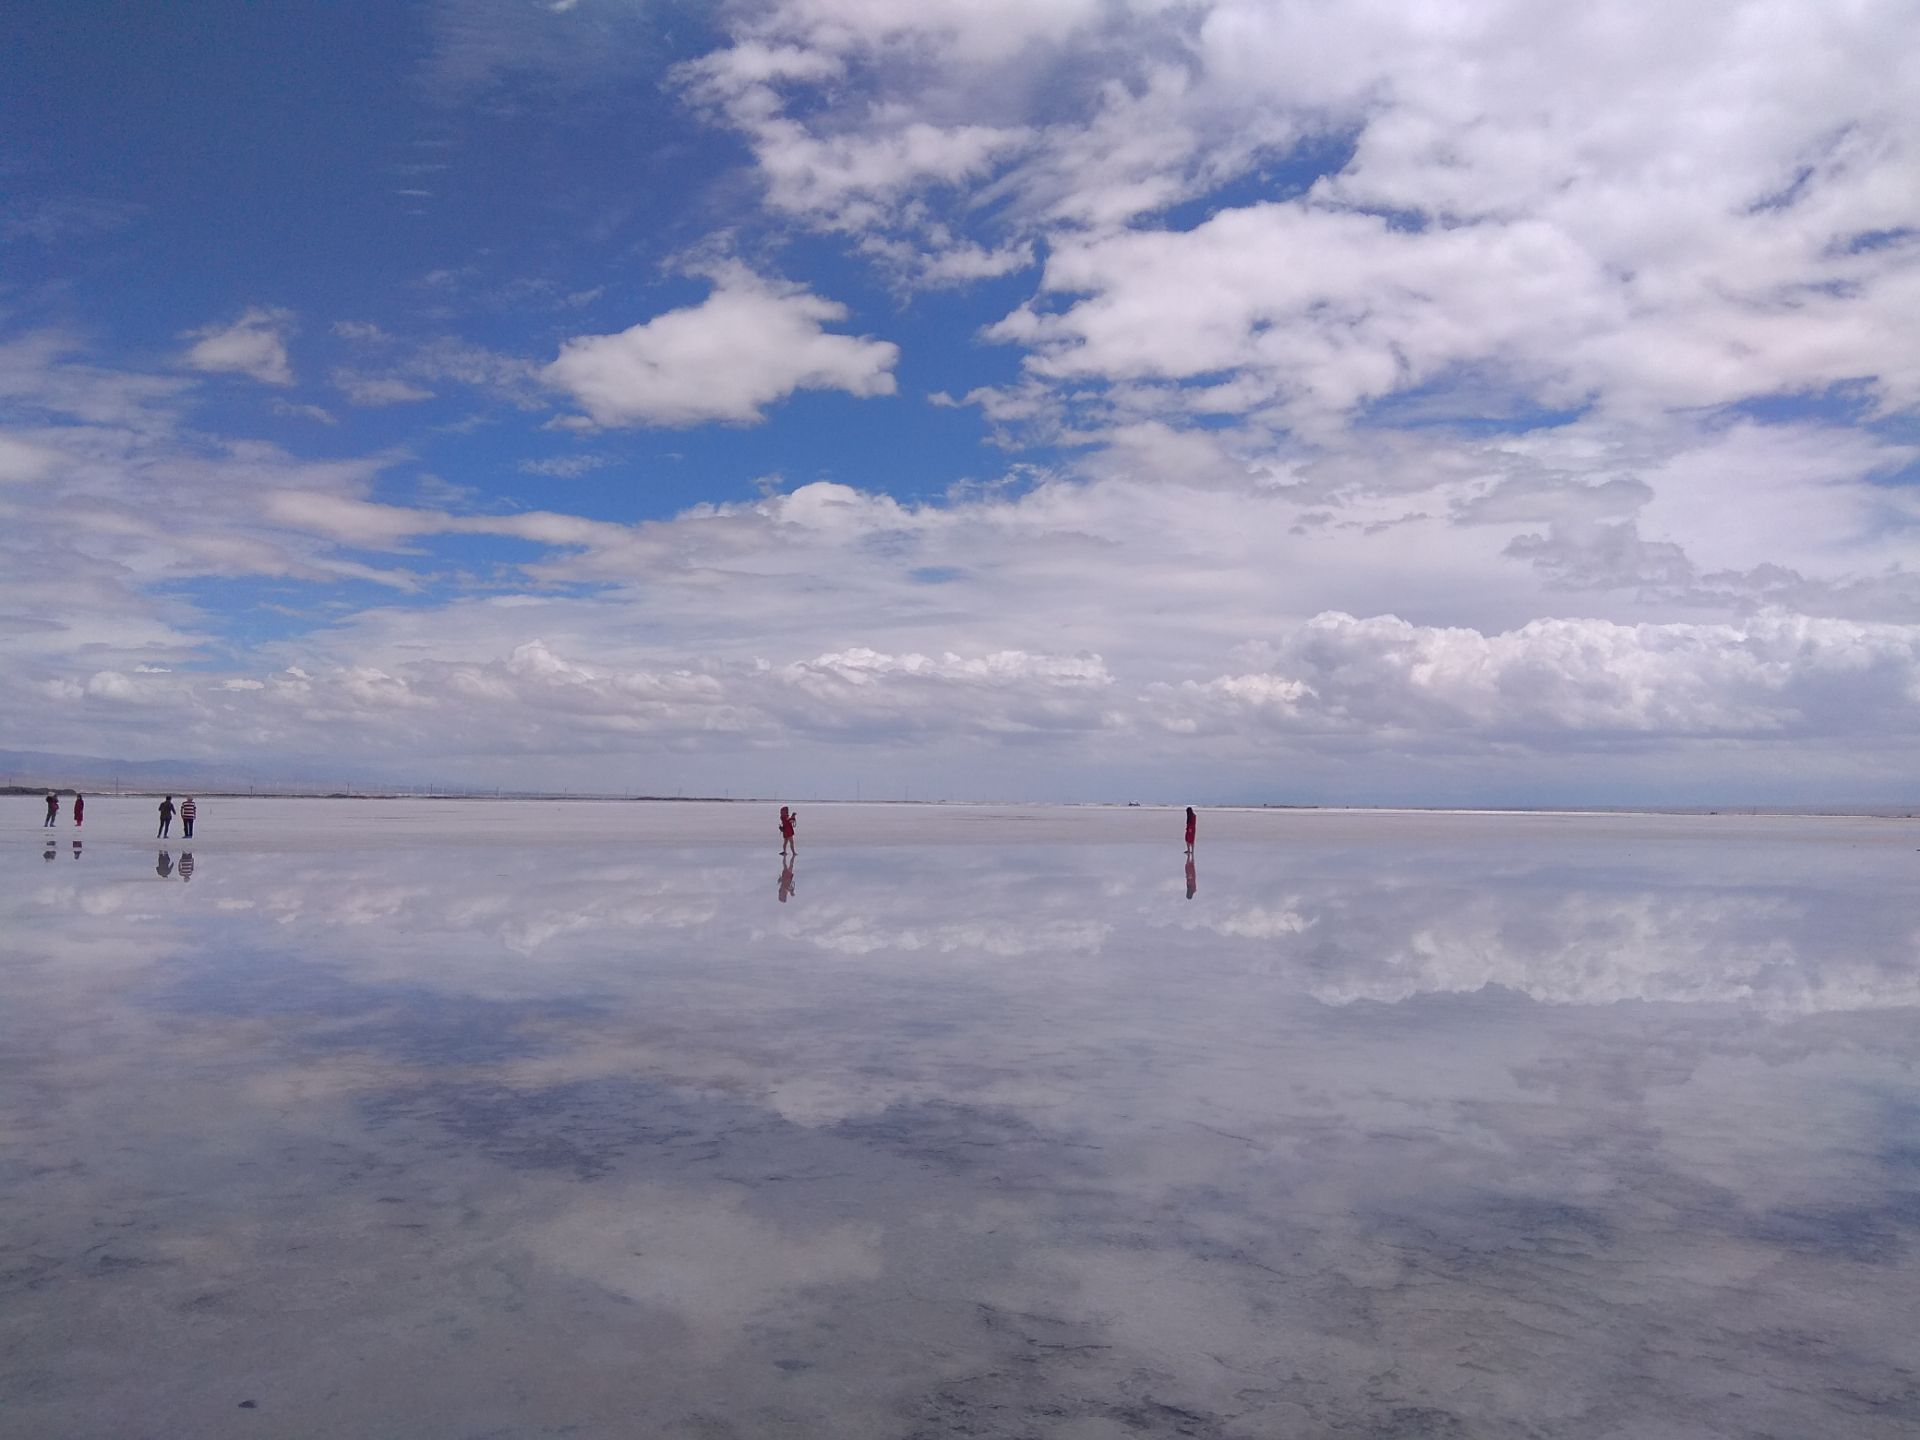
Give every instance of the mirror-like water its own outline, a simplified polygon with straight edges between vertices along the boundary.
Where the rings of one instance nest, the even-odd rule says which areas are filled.
[[[0,897],[0,1433],[27,1436],[1010,1436],[1911,1437],[1920,1415],[1920,838],[1891,820],[1208,813],[1189,869],[1175,812],[802,807],[799,860],[784,868],[766,807],[227,801],[205,805],[193,845],[148,840],[150,802],[89,800],[85,846],[10,818]]]

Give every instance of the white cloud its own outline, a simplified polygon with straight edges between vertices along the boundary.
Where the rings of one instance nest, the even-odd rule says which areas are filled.
[[[133,223],[143,212],[143,207],[86,195],[66,194],[0,203],[0,243],[30,241],[50,247],[74,241],[91,239],[123,228]]]
[[[281,386],[291,385],[294,380],[285,343],[295,321],[290,310],[250,306],[238,319],[226,325],[214,324],[181,336],[195,341],[182,358],[188,367],[206,372],[242,374],[263,383]]]
[[[877,204],[898,192],[926,185],[951,184],[989,172],[996,158],[1023,147],[1031,137],[1024,130],[980,125],[935,126],[911,120],[897,127],[883,123],[878,134],[814,139],[792,124],[765,124],[759,133],[758,159],[769,185],[769,200],[781,209],[818,214],[850,227],[875,217]]]
[[[57,451],[22,439],[0,434],[0,484],[9,484],[35,482],[48,478],[57,468],[61,457]]]
[[[1103,16],[1104,0],[924,0],[908,8],[878,0],[781,0],[754,22],[757,32],[788,35],[817,50],[833,53],[877,50],[896,45],[974,65],[990,65],[1016,59],[1037,46],[1059,45]]]
[[[906,7],[841,0],[787,0],[735,13],[732,43],[688,68],[692,91],[750,140],[772,206],[825,228],[853,231],[862,250],[917,286],[998,275],[1036,243],[1049,255],[1041,296],[993,332],[1027,349],[1040,392],[1063,404],[1089,383],[1124,387],[1114,400],[1174,419],[1226,413],[1320,437],[1336,436],[1368,403],[1427,387],[1473,386],[1480,405],[1582,407],[1633,417],[1857,381],[1888,412],[1920,400],[1920,363],[1906,337],[1920,308],[1913,170],[1920,161],[1920,122],[1912,106],[1920,17],[1894,0],[1787,12],[1763,0],[1719,0],[1678,13],[1654,0],[1548,15],[1515,0],[1448,9],[1359,0],[1337,6],[1275,5],[1264,0]],[[1151,219],[1181,202],[1212,200],[1207,219],[1173,225]],[[1290,161],[1331,171],[1303,193]]]
[[[893,369],[899,348],[890,342],[833,333],[823,327],[846,317],[846,307],[796,287],[781,287],[735,268],[720,271],[711,295],[698,305],[667,312],[617,334],[579,337],[565,342],[559,357],[541,373],[548,383],[573,395],[596,424],[684,426],[713,421],[748,423],[761,419],[764,408],[801,389],[830,389],[864,397],[894,393]]]
[[[1019,308],[987,333],[1030,349],[1029,370],[1048,382],[1236,379],[1232,410],[1270,410],[1271,420],[1322,435],[1368,402],[1446,379],[1466,366],[1493,371],[1528,403],[1564,408],[1599,400],[1608,410],[1645,415],[1675,408],[1717,406],[1773,392],[1815,390],[1869,376],[1891,406],[1920,399],[1920,377],[1901,338],[1914,282],[1890,264],[1809,258],[1793,287],[1743,288],[1726,272],[1688,277],[1662,296],[1560,227],[1539,219],[1500,220],[1420,233],[1399,229],[1383,217],[1312,205],[1268,203],[1228,210],[1187,232],[1145,231],[1055,241],[1041,289],[1069,299],[1062,309]],[[1207,408],[1205,393],[1167,391],[1159,398],[1177,410]]]
[[[1537,620],[1505,634],[1412,625],[1393,616],[1357,617],[1330,612],[1288,631],[1277,643],[1275,673],[1231,676],[1154,689],[1163,724],[1183,733],[1212,728],[1237,729],[1248,721],[1307,730],[1350,730],[1441,743],[1458,734],[1552,743],[1556,737],[1601,744],[1616,736],[1799,736],[1896,732],[1920,712],[1920,628],[1763,613],[1740,625],[1623,625],[1601,620]]]
[[[276,397],[269,402],[269,408],[276,414],[301,418],[332,426],[338,423],[336,417],[322,407],[311,404],[289,402]]]
[[[522,473],[561,479],[572,479],[612,464],[610,457],[596,454],[583,454],[546,457],[539,459],[522,461],[518,467]]]
[[[182,431],[183,392],[81,363],[57,343],[0,345],[0,455],[20,462],[0,551],[0,655],[22,683],[0,702],[0,725],[36,747],[195,754],[345,755],[357,766],[432,754],[477,777],[510,760],[531,777],[582,784],[660,764],[715,789],[796,768],[842,789],[877,771],[934,775],[949,793],[1111,794],[1143,775],[1203,784],[1312,786],[1331,798],[1402,798],[1439,783],[1596,784],[1600,774],[1646,786],[1781,774],[1882,792],[1912,779],[1920,589],[1904,569],[1913,518],[1884,478],[1911,449],[1843,426],[1674,415],[1635,426],[1605,415],[1525,435],[1351,432],[1339,446],[1280,440],[1250,422],[1189,431],[1115,398],[1104,443],[1071,478],[1026,468],[925,504],[828,481],[634,524],[545,510],[492,513],[452,487],[436,505],[382,503],[394,455],[308,463],[273,447]],[[234,666],[179,582],[212,577],[271,578],[289,635]],[[393,602],[366,609],[339,581],[381,583]],[[487,557],[453,571],[447,553]]]
[[[395,376],[368,376],[345,368],[337,368],[332,372],[331,381],[353,405],[367,407],[379,407],[434,399],[434,391]]]
[[[1056,656],[1010,651],[965,657],[949,652],[935,658],[920,654],[894,655],[858,647],[781,666],[773,676],[792,693],[771,701],[787,723],[825,731],[884,729],[890,736],[925,730],[963,730],[978,734],[1095,729],[1105,721],[1104,698],[1113,681],[1099,655]]]

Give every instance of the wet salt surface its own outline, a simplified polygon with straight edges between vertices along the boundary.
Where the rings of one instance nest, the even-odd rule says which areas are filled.
[[[30,1436],[1271,1436],[1911,1436],[1920,1425],[1920,837],[1901,822],[1747,818],[1205,813],[1190,883],[1175,812],[802,806],[799,861],[783,879],[770,807],[209,801],[193,847],[149,841],[152,801],[90,799],[82,853],[63,822],[50,861],[29,802],[0,826],[0,1392],[0,1434]]]

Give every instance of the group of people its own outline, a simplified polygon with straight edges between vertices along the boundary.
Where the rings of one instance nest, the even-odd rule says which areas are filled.
[[[193,839],[197,810],[196,800],[191,795],[187,796],[176,806],[173,795],[167,794],[158,807],[159,823],[155,838],[170,837],[172,824],[177,814],[182,826],[182,838]],[[61,806],[60,796],[57,791],[49,790],[45,797],[46,810],[43,828],[55,828]],[[84,795],[76,791],[73,798],[72,814],[74,826],[79,827],[84,824],[85,802]]]
[[[60,799],[57,791],[49,790],[45,798],[46,812],[43,828],[55,827],[60,808]],[[73,818],[76,827],[83,825],[84,817],[84,796],[76,791],[74,795]]]
[[[193,796],[186,796],[176,809],[183,827],[183,838],[193,839],[197,808]],[[172,821],[176,812],[172,795],[167,795],[158,807],[159,823],[156,838],[166,837],[170,835]]]

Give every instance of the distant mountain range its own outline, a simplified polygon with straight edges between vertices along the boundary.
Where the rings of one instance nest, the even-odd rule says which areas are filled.
[[[336,775],[276,773],[270,777],[241,766],[201,760],[166,759],[136,760],[36,751],[0,750],[0,791],[40,790],[49,787],[110,793],[117,789],[144,790],[152,789],[305,790],[345,782]]]

